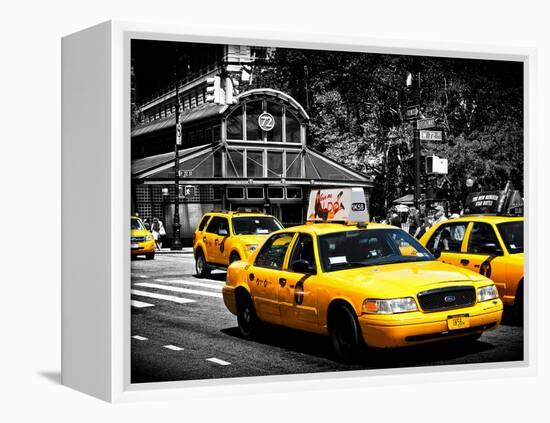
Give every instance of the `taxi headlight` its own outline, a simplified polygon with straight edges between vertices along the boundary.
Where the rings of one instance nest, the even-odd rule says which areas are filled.
[[[418,311],[416,301],[411,297],[405,297],[407,298],[385,299],[366,299],[363,303],[362,308],[362,312],[366,314],[388,314],[408,312]]]
[[[483,287],[477,289],[478,302],[488,301],[493,299],[498,298],[498,292],[495,286],[496,285],[491,285]]]
[[[145,240],[148,241],[149,241],[153,240],[153,236],[151,235],[147,235],[146,237],[145,235]]]
[[[254,252],[256,250],[257,246],[257,244],[249,244],[251,245],[247,245],[247,247],[250,253]]]

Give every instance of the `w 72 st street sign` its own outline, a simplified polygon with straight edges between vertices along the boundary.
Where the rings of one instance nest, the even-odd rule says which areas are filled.
[[[442,131],[434,130],[420,130],[419,133],[419,139],[422,141],[443,141],[443,133]]]

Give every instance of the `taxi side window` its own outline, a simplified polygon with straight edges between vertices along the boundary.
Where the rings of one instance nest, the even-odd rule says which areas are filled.
[[[266,241],[256,258],[255,265],[259,267],[264,267],[273,269],[282,270],[284,259],[289,245],[293,237],[294,233],[285,233],[279,234],[273,236]]]
[[[207,227],[206,231],[207,233],[220,234],[220,230],[221,231],[225,230],[225,233],[228,234],[229,232],[229,225],[227,220],[228,219],[216,216],[210,220],[210,222]]]
[[[449,223],[443,225],[436,230],[428,242],[427,247],[430,251],[439,251],[460,252],[462,243],[468,223],[466,222],[459,222],[455,223]]]
[[[295,261],[304,260],[308,262],[311,269],[312,269],[311,273],[316,273],[316,266],[314,250],[314,245],[313,240],[311,236],[306,234],[300,234],[298,239],[295,244],[289,264],[289,271],[295,271],[292,266]]]
[[[200,222],[198,227],[198,231],[203,231],[203,230],[206,225],[206,224],[211,216],[209,215],[205,215]]]
[[[469,239],[468,248],[468,253],[479,254],[486,254],[490,255],[503,253],[493,228],[490,224],[477,222],[473,226]]]

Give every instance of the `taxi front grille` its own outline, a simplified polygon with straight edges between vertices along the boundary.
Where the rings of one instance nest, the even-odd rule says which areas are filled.
[[[133,236],[135,237],[131,237],[131,242],[136,243],[140,242],[144,242],[146,240],[144,236]]]
[[[431,312],[440,311],[464,307],[473,305],[476,301],[476,292],[474,287],[470,286],[460,286],[458,287],[447,287],[424,291],[417,294],[418,301],[420,306],[423,311]]]

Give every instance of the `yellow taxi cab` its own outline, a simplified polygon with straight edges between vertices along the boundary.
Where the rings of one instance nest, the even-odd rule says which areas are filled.
[[[515,316],[521,321],[523,314],[524,249],[523,217],[504,215],[478,215],[474,214],[441,222],[429,229],[420,239],[420,243],[442,262],[474,271],[493,280],[498,290],[499,295],[505,306],[513,307]],[[471,199],[475,203],[482,202],[486,204],[492,201],[499,202],[499,198],[504,194],[496,192],[475,194]],[[466,207],[469,213],[479,211],[472,207]]]
[[[224,304],[236,317],[241,334],[246,338],[255,336],[262,321],[329,336],[337,356],[344,361],[354,360],[363,345],[384,348],[398,347],[461,337],[465,340],[476,340],[484,331],[496,328],[501,321],[502,305],[493,282],[479,273],[442,263],[406,232],[393,226],[374,223],[361,223],[367,220],[366,203],[363,189],[312,190],[308,212],[309,223],[275,232],[247,259],[234,262],[229,266],[223,292]],[[337,221],[325,219],[326,204],[332,203],[339,196]]]
[[[131,218],[131,253],[132,257],[143,255],[148,259],[154,259],[156,249],[156,245],[152,233],[144,227],[142,220],[137,217],[133,216]]]
[[[271,233],[283,228],[282,224],[273,216],[264,214],[256,209],[239,209],[235,211],[215,211],[204,214],[193,236],[193,249],[196,267],[196,272],[199,277],[206,277],[214,267],[225,268],[234,261],[248,258],[267,237]]]

